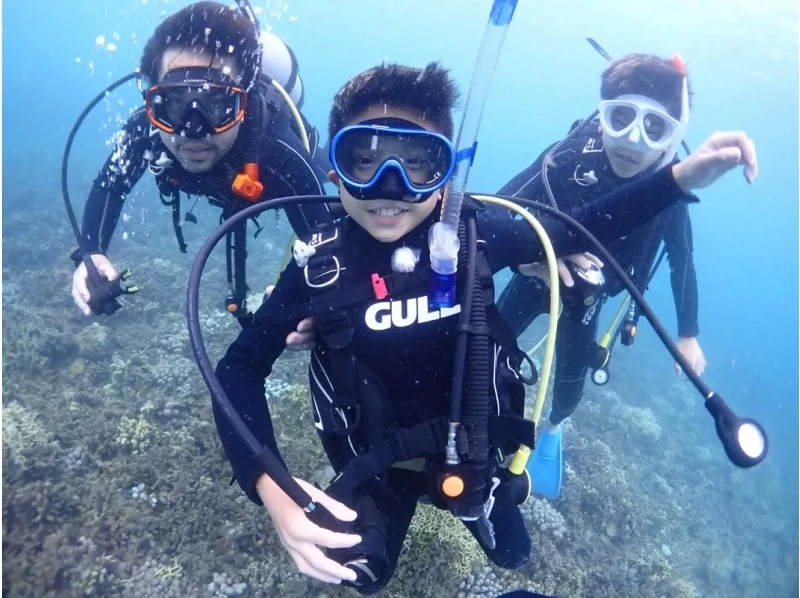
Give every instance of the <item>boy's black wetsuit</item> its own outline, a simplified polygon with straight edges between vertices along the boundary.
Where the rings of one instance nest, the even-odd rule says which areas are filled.
[[[154,174],[162,196],[173,202],[175,191],[206,197],[222,209],[222,219],[250,204],[232,193],[232,182],[246,161],[244,151],[245,139],[244,122],[235,143],[226,155],[209,172],[193,174],[183,169],[148,120],[145,110],[141,109],[132,115],[122,130],[120,141],[94,181],[83,215],[82,235],[89,251],[106,252],[119,219],[127,195],[147,170]],[[259,201],[286,196],[324,194],[320,172],[314,169],[312,157],[306,152],[298,135],[283,119],[273,121],[263,118],[259,142],[259,175],[264,188]],[[298,235],[306,235],[318,226],[331,220],[328,206],[324,203],[287,209],[287,215],[291,226]],[[70,256],[79,265],[82,255],[79,249]],[[165,167],[160,166],[162,155],[172,163]],[[181,249],[185,250],[182,237],[178,236]],[[183,220],[183,214],[177,212],[178,219]]]
[[[370,380],[388,397],[390,414],[384,414],[387,425],[401,427],[448,412],[459,307],[440,311],[428,310],[427,284],[421,283],[383,300],[372,298],[352,306],[353,345],[356,359],[371,372]],[[296,328],[297,321],[288,321],[269,327],[244,328],[216,368],[217,377],[238,413],[261,443],[279,455],[265,394],[264,383],[285,346],[286,336]],[[589,206],[576,209],[571,213],[602,240],[612,240],[630,231],[684,197],[668,168],[643,182],[661,192],[647,205],[637,200],[642,184],[632,186]],[[364,283],[375,273],[385,276],[391,273],[391,257],[396,248],[404,246],[422,250],[417,270],[430,268],[427,237],[430,224],[438,219],[438,209],[425,221],[396,243],[380,243],[347,217],[340,224],[342,247],[337,253],[344,265],[342,285]],[[311,407],[316,427],[334,469],[339,472],[347,461],[362,450],[365,418],[375,419],[379,414],[369,413],[361,415],[361,427],[348,436],[335,431],[352,422],[331,406],[332,384],[331,352],[321,345],[311,353],[309,368]],[[388,560],[393,571],[419,497],[426,493],[424,473],[393,467],[382,482],[368,489],[386,522]],[[528,223],[512,219],[501,211],[487,210],[476,215],[478,238],[486,243],[486,253],[492,273],[515,264],[544,260],[544,251]],[[474,523],[465,523],[494,563],[509,568],[521,566],[529,559],[530,543],[519,509],[498,499],[490,518],[496,531],[496,547],[490,550],[481,539]],[[237,480],[250,499],[261,505],[255,483],[264,470],[223,415],[214,411],[219,434]],[[488,361],[494,365],[495,375],[489,398],[492,413],[521,410],[524,393],[520,380],[507,364],[504,349],[490,340]],[[308,301],[309,293],[303,270],[293,261],[282,274],[274,292],[258,314],[265,315]],[[588,249],[587,241],[570,233],[561,222],[542,217],[558,256]],[[377,591],[378,587],[361,588],[365,592]]]
[[[698,297],[696,273],[694,268],[692,232],[687,203],[680,201],[643,226],[606,246],[642,293],[662,240],[665,245],[670,267],[671,280],[678,321],[678,332],[680,337],[695,337],[698,333]],[[591,309],[564,301],[558,328],[551,422],[557,424],[572,414],[581,400],[592,347],[596,340],[600,309],[603,301],[624,291],[624,287],[609,269],[604,269],[606,280],[602,296]],[[560,148],[553,158],[554,166],[548,167],[548,179],[559,209],[569,212],[646,175],[625,179],[616,176],[602,147],[602,135],[590,124],[587,132],[583,132]],[[498,308],[519,337],[540,314],[549,311],[550,292],[541,279],[516,273],[497,301]],[[541,167],[550,147],[534,163],[515,177],[501,189],[500,194],[547,202],[544,185],[541,179]],[[656,190],[644,189],[639,202],[650,202]]]

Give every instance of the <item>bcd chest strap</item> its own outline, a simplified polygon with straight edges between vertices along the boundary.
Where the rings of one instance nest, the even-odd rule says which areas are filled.
[[[399,428],[389,431],[382,442],[360,455],[354,456],[334,479],[326,493],[338,500],[347,500],[361,484],[370,479],[384,474],[393,464],[417,458],[443,454],[447,443],[448,421],[446,416],[422,422],[409,428]],[[534,447],[535,427],[532,421],[513,416],[493,416],[489,415],[489,437],[497,444],[508,442]],[[466,439],[462,429],[457,440],[461,457],[467,457],[468,449]]]
[[[350,275],[342,249],[341,231],[338,227],[315,233],[308,245],[314,251],[302,268],[302,274],[308,293],[308,302],[267,313],[243,315],[240,319],[243,326],[259,326],[270,327],[286,321],[297,320],[307,317],[317,317],[317,328],[323,339],[331,348],[340,348],[349,344],[352,339],[350,325],[344,326],[345,321],[350,319],[350,312],[356,304],[375,299],[381,300],[426,283],[429,278],[429,269],[421,267],[411,273],[393,273],[382,276],[376,272],[369,280],[353,280]]]

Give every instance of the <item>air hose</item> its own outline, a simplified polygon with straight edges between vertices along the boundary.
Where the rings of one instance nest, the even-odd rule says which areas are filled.
[[[574,219],[554,208],[529,200],[506,196],[472,195],[476,200],[499,204],[522,216],[536,231],[546,251],[552,286],[556,286],[557,278],[554,258],[551,263],[552,249],[544,239],[545,231],[526,209],[534,209],[561,220],[570,228],[587,239],[626,288],[653,328],[660,340],[704,399],[704,405],[714,419],[717,434],[729,459],[738,467],[747,468],[755,466],[766,457],[768,450],[767,434],[759,423],[749,418],[739,418],[730,408],[719,394],[711,389],[694,371],[666,332],[665,328],[637,288],[606,248],[587,229]],[[540,417],[544,394],[540,388],[534,408],[534,422]],[[550,345],[555,343],[555,327],[552,316],[550,324],[553,329],[552,338],[548,338],[548,343],[545,367],[552,358]],[[549,380],[549,369],[543,370],[542,380]],[[551,316],[556,312],[551,294]],[[509,203],[499,203],[498,199]]]

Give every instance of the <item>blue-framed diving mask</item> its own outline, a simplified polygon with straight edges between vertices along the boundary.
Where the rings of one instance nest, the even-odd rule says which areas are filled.
[[[410,121],[398,118],[378,118],[341,129],[333,138],[330,145],[330,161],[346,189],[354,198],[363,200],[386,199],[417,203],[425,201],[437,190],[443,187],[452,177],[456,161],[455,150],[449,139],[441,134],[427,130]]]

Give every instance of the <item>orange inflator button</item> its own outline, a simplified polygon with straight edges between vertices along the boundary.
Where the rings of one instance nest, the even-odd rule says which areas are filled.
[[[464,482],[459,476],[449,476],[442,481],[442,492],[447,496],[451,498],[457,498],[464,490]]]
[[[227,306],[227,311],[230,311],[228,312],[233,313],[237,311],[238,310],[238,306],[234,303],[232,303]]]
[[[245,163],[241,172],[234,179],[232,186],[233,192],[238,196],[252,202],[257,201],[263,191],[263,185],[259,180],[259,172],[258,165],[254,163]]]

